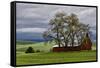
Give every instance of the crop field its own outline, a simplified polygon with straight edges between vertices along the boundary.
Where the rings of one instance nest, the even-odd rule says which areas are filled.
[[[53,47],[54,43],[49,44],[45,44],[44,42],[37,43],[36,42],[32,43],[25,43],[27,44],[23,43],[25,44],[21,43],[17,43],[16,48],[17,52],[16,50],[16,57],[17,55],[16,60],[17,65],[22,65],[37,64],[42,64],[57,63],[61,63],[70,62],[74,62],[89,61],[96,61],[96,46],[94,45],[92,46],[92,50],[86,51],[87,50],[83,51],[79,51],[65,52],[52,52],[52,45]],[[25,52],[28,47],[32,47],[33,48],[35,52],[33,53],[25,53]],[[39,52],[37,52],[38,49]]]

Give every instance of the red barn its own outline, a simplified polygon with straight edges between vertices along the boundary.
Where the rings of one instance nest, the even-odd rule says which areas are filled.
[[[87,33],[85,38],[84,38],[82,43],[81,46],[81,50],[91,50],[92,48],[92,43],[89,37],[88,33]]]
[[[87,50],[91,50],[92,48],[92,43],[89,36],[88,37],[88,32],[85,37],[84,37],[82,42],[80,46],[68,47],[53,47],[53,52],[61,52],[70,51],[74,51]]]

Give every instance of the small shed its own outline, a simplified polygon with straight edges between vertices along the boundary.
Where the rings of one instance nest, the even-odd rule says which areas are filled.
[[[81,50],[91,50],[92,48],[92,42],[88,34],[89,33],[87,33],[83,40],[83,42],[81,44]]]

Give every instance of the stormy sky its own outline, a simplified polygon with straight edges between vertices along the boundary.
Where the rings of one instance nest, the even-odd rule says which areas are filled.
[[[89,30],[93,33],[95,39],[96,35],[95,37],[96,33],[96,8],[94,7],[88,7],[72,6],[67,6],[53,5],[37,4],[21,3],[17,3],[16,6],[16,16],[17,14],[16,21],[16,32],[17,30],[16,34],[17,33],[16,37],[17,35],[17,40],[30,40],[43,39],[42,37],[42,33],[47,30],[49,26],[48,24],[50,20],[51,19],[52,19],[57,12],[64,12],[68,15],[72,13],[75,13],[78,17],[80,21],[81,22],[85,24],[89,24],[90,27],[93,27]]]

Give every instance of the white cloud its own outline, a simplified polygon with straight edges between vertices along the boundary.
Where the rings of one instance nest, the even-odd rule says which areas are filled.
[[[33,33],[42,33],[47,30],[44,28],[21,28],[16,30],[18,31],[16,32],[20,32]]]

